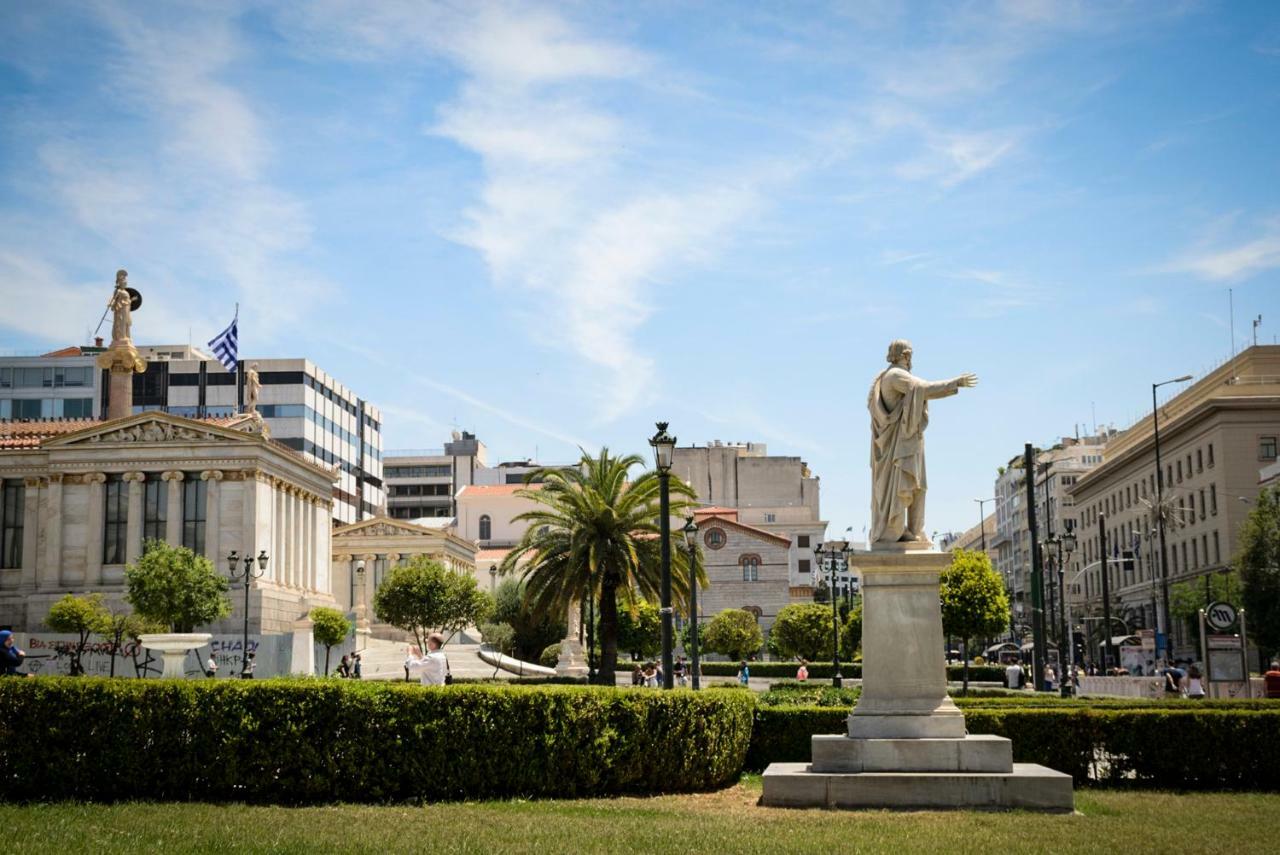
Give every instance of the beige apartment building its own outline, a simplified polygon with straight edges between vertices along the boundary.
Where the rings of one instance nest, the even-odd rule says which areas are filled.
[[[1161,405],[1159,430],[1166,505],[1171,506],[1166,534],[1169,585],[1231,569],[1237,532],[1260,488],[1260,470],[1277,460],[1277,442],[1280,437],[1280,346],[1254,346]],[[1105,519],[1109,557],[1108,566],[1112,611],[1130,630],[1156,627],[1162,599],[1154,509],[1157,484],[1153,422],[1149,415],[1107,444],[1104,463],[1081,477],[1068,491],[1074,502],[1080,545],[1077,562],[1084,570],[1076,586],[1067,586],[1074,603],[1088,611],[1101,611],[1102,561],[1099,538],[1100,519]],[[1186,625],[1174,624],[1171,635],[1176,657],[1196,657]],[[1126,628],[1115,624],[1117,635]]]

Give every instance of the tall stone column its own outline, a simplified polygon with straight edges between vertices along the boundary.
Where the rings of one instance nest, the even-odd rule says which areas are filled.
[[[62,512],[63,474],[59,472],[52,472],[49,477],[48,487],[46,491],[46,514],[44,528],[46,539],[46,555],[44,564],[38,577],[37,587],[41,589],[57,588],[60,584],[60,576],[62,541]]]
[[[166,524],[165,541],[172,546],[180,546],[182,542],[183,507],[182,506],[184,473],[178,469],[162,472],[162,480],[168,484],[167,491]]]
[[[259,535],[257,514],[258,506],[258,485],[259,469],[245,469],[240,472],[242,495],[242,521],[240,543],[228,545],[230,548],[240,550],[245,549],[256,558],[265,540]],[[271,579],[274,572],[273,561],[269,561],[267,574],[264,578]]]
[[[85,585],[91,587],[100,587],[103,583],[103,549],[105,500],[104,495],[104,486],[107,476],[103,473],[91,473],[83,476],[83,480],[88,489],[88,501],[86,535],[86,556]]]
[[[201,479],[207,483],[206,514],[205,555],[213,562],[215,567],[221,566],[220,547],[221,501],[221,483],[225,474],[220,470],[205,470],[200,475]]]
[[[137,561],[141,554],[143,523],[143,508],[145,473],[138,471],[124,473],[123,479],[128,485],[126,535],[126,562],[131,564]]]
[[[309,493],[305,493],[303,497],[304,527],[304,553],[306,557],[306,587],[310,590],[319,590],[317,582],[318,560],[318,540],[316,528],[316,511],[314,497]]]
[[[303,504],[302,492],[295,486],[290,495],[292,544],[294,553],[294,573],[296,586],[301,589],[307,589],[306,561],[304,533]]]
[[[288,569],[284,534],[285,522],[283,486],[279,479],[273,478],[270,480],[273,512],[272,535],[273,548],[272,553],[277,570],[276,577],[279,583],[286,586],[289,584]]]
[[[23,544],[21,562],[21,587],[25,590],[31,590],[35,588],[40,561],[39,557],[39,515],[40,490],[45,482],[40,476],[25,477],[24,490]]]

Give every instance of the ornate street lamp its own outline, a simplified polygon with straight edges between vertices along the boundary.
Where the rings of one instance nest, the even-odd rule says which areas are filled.
[[[673,673],[672,644],[673,616],[671,604],[671,569],[670,536],[669,480],[677,439],[667,433],[668,422],[656,422],[657,432],[649,441],[654,450],[656,467],[660,484],[660,508],[661,606],[661,635],[663,682],[663,689],[673,689]]]
[[[241,678],[247,678],[250,673],[248,666],[249,657],[248,640],[250,591],[252,580],[265,574],[266,567],[269,559],[265,550],[260,551],[256,559],[258,570],[254,571],[255,560],[250,549],[243,558],[243,572],[237,572],[238,565],[242,562],[237,550],[232,550],[227,557],[230,578],[233,583],[243,579],[245,596],[242,647],[242,663]]]
[[[683,532],[688,552],[690,603],[690,625],[689,634],[692,677],[692,688],[696,690],[700,689],[700,658],[698,636],[699,627],[698,622],[697,582],[696,565],[698,528],[695,517],[691,515],[687,519]]]
[[[1164,487],[1164,474],[1161,459],[1159,428],[1159,414],[1157,400],[1157,389],[1164,385],[1184,382],[1192,379],[1192,375],[1184,375],[1177,378],[1152,384],[1153,434],[1156,472],[1156,488],[1157,520],[1160,554],[1159,558],[1162,595],[1165,663],[1173,662],[1169,586],[1167,569],[1163,491]],[[1104,553],[1103,557],[1104,563],[1106,558]],[[1108,625],[1108,639],[1110,629]]]
[[[839,616],[838,612],[839,598],[837,594],[837,576],[842,558],[847,561],[848,541],[833,541],[830,548],[826,548],[824,544],[819,544],[814,550],[816,560],[821,568],[825,559],[830,570],[830,587],[832,610],[833,668],[832,686],[836,688],[842,688],[842,678],[839,655]]]

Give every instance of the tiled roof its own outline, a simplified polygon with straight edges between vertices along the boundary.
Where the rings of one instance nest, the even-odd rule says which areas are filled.
[[[477,560],[501,560],[512,550],[509,548],[485,548],[477,550],[476,557]]]
[[[476,496],[491,496],[512,495],[519,490],[529,489],[536,490],[541,489],[542,484],[533,484],[477,485],[465,485],[459,492],[459,496],[465,495],[469,497]]]
[[[708,507],[697,508],[694,510],[695,516],[708,516],[729,517],[736,520],[739,513],[737,509],[723,507],[712,506]]]

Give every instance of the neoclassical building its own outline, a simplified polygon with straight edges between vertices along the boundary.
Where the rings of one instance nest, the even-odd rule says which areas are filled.
[[[740,522],[737,509],[713,507],[696,509],[695,516],[701,541],[704,566],[709,585],[699,592],[700,619],[707,622],[723,609],[742,609],[752,613],[767,636],[780,609],[793,601],[789,570],[792,544],[789,537]]]
[[[477,547],[475,543],[458,536],[449,530],[412,523],[404,520],[381,517],[339,527],[332,532],[333,594],[339,608],[356,614],[357,630],[380,638],[403,639],[405,632],[374,621],[372,609],[373,596],[391,569],[422,554],[439,561],[455,573],[475,575]]]
[[[265,574],[253,583],[248,609],[252,633],[290,632],[313,605],[334,605],[330,560],[331,516],[336,470],[314,462],[270,438],[261,418],[253,414],[195,420],[156,411],[113,420],[59,420],[0,423],[0,624],[21,631],[39,631],[51,603],[68,593],[100,592],[110,601],[123,600],[125,566],[140,557],[146,539],[159,539],[207,555],[219,572],[227,573],[227,554],[269,555]],[[239,633],[243,618],[243,587],[232,591],[233,615],[208,629],[216,633]]]

